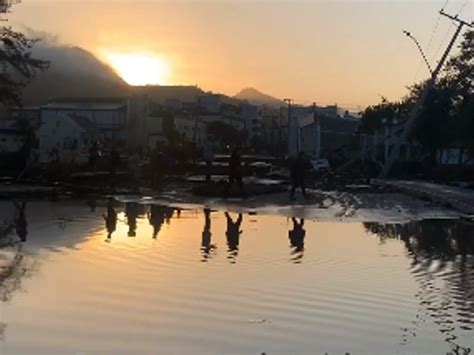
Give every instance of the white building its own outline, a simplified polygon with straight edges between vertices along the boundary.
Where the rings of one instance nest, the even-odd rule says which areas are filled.
[[[78,163],[86,161],[89,147],[97,140],[95,126],[88,118],[72,114],[66,114],[62,112],[50,110],[42,114],[42,122],[37,134],[39,142],[39,161],[44,163],[50,161],[53,157],[55,152],[57,152],[59,159],[62,163],[74,162]]]
[[[240,116],[244,124],[245,129],[248,134],[248,138],[251,139],[255,137],[262,137],[264,134],[264,128],[262,114],[258,106],[244,103],[240,105]]]
[[[125,139],[125,135],[128,121],[128,102],[124,99],[86,99],[69,99],[52,101],[40,108],[41,112],[40,116],[41,124],[46,116],[60,114],[66,116],[76,116],[86,118],[94,125],[100,138],[119,139]]]

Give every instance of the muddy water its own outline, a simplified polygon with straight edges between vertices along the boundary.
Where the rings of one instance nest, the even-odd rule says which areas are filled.
[[[69,202],[29,202],[16,229],[24,240],[13,271],[2,281],[0,319],[0,352],[7,354],[95,353],[226,354],[380,354],[411,353],[426,354],[467,353],[474,345],[474,229],[471,225],[452,220],[414,222],[402,224],[321,222],[266,215],[228,213],[199,209],[181,210],[165,207],[132,204],[111,206]],[[2,212],[12,211],[19,217],[18,208],[7,202],[0,204]]]

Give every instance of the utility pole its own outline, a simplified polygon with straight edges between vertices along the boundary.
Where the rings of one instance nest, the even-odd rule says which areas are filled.
[[[436,67],[432,73],[431,77],[426,84],[415,105],[410,112],[407,120],[400,135],[396,141],[390,152],[389,157],[384,166],[379,176],[381,178],[387,177],[391,170],[395,161],[399,156],[400,148],[401,144],[407,140],[413,130],[416,121],[423,107],[425,101],[429,93],[435,84],[438,76],[455,42],[464,26],[473,27],[473,22],[469,23],[458,18],[458,15],[454,16],[447,14],[441,9],[440,14],[458,23],[456,31]]]
[[[317,103],[313,102],[313,123],[315,130],[315,142],[316,146],[315,147],[315,151],[316,159],[320,159],[321,153],[321,133],[320,120],[318,116],[317,118],[316,111],[316,104]]]
[[[291,132],[293,124],[292,125],[291,112],[291,107],[292,99],[290,98],[286,98],[282,100],[288,104],[288,115],[287,130],[288,150],[289,155],[291,152]]]

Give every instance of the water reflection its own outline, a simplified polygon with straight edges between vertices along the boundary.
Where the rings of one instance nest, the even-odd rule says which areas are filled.
[[[405,224],[384,225],[377,223],[364,223],[366,230],[379,236],[382,241],[395,238],[403,242],[411,261],[411,271],[419,286],[419,290],[415,296],[419,301],[421,307],[412,327],[406,328],[405,331],[415,336],[422,320],[427,316],[432,319],[455,354],[469,354],[472,349],[465,344],[460,344],[456,333],[461,330],[470,331],[474,330],[474,225],[455,220],[444,221],[436,220],[430,221],[413,222]],[[410,337],[404,334],[403,342],[408,342]]]
[[[125,208],[125,213],[127,220],[127,224],[129,228],[128,232],[128,236],[130,237],[134,237],[136,236],[137,224],[137,220],[139,213],[138,208],[138,204],[134,202],[127,202]]]
[[[238,255],[239,248],[239,244],[240,236],[242,232],[240,229],[243,218],[241,213],[238,214],[238,219],[234,222],[230,216],[228,212],[225,212],[225,214],[227,225],[226,233],[228,248],[228,259],[231,263],[235,263]]]
[[[293,229],[289,231],[290,248],[292,249],[291,256],[292,254],[291,260],[295,263],[301,263],[303,259],[304,253],[304,241],[306,233],[304,226],[304,219],[300,219],[299,223],[296,218],[292,218]]]
[[[211,244],[211,239],[212,235],[211,230],[211,210],[207,208],[203,210],[204,214],[204,228],[202,234],[201,246],[202,262],[207,262],[212,256],[212,252],[216,249],[215,245]]]
[[[159,231],[160,233],[161,228],[165,221],[166,215],[166,207],[155,205],[151,205],[150,210],[148,214],[149,223],[153,228],[153,233],[152,238],[155,239],[157,238]],[[169,220],[168,218],[168,222],[169,224]]]
[[[116,231],[117,221],[117,214],[115,210],[115,201],[113,198],[109,198],[107,205],[107,213],[102,217],[104,218],[107,231],[107,240],[111,240],[112,234]]]

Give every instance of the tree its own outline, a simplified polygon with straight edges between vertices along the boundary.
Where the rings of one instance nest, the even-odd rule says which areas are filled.
[[[239,145],[243,143],[244,139],[243,134],[235,128],[225,123],[217,121],[215,121],[208,124],[207,131],[208,135],[215,136],[216,140],[220,141],[222,145]]]
[[[398,102],[390,102],[385,98],[383,96],[381,103],[366,108],[363,113],[358,130],[360,134],[361,133],[372,134],[383,127],[385,118],[391,121],[395,119],[399,119],[403,111],[402,103]]]
[[[35,75],[39,71],[47,69],[49,65],[49,62],[31,57],[31,49],[38,40],[27,38],[24,34],[14,31],[9,27],[2,27],[0,31],[0,104],[11,105],[21,106],[21,90]],[[7,12],[13,2],[4,0],[0,2],[0,12]]]
[[[474,31],[470,30],[464,34],[464,38],[459,47],[461,52],[450,59],[442,75],[427,97],[410,139],[420,143],[426,153],[432,161],[436,161],[437,153],[442,149],[454,145],[461,147],[461,153],[465,147],[473,158],[474,155]],[[381,103],[367,108],[362,115],[359,132],[364,133],[373,133],[382,127],[384,118],[392,119],[397,118],[399,122],[403,122],[407,117],[408,112],[418,99],[426,82],[422,82],[412,86],[408,95],[400,102],[390,102],[383,98]]]

